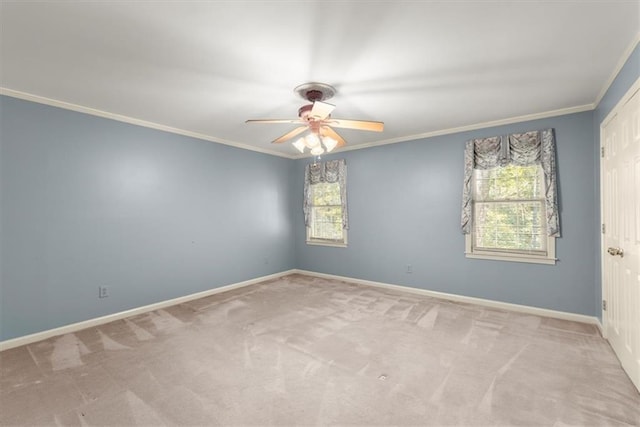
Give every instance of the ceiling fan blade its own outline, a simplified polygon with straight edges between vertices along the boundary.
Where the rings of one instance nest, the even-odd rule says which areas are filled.
[[[382,132],[384,128],[384,123],[375,121],[348,120],[342,119],[332,119],[334,118],[325,121],[331,126],[339,128],[353,129],[369,131]]]
[[[272,143],[281,143],[298,135],[302,133],[308,129],[308,126],[303,126],[296,128],[291,131],[272,141]]]
[[[288,124],[293,123],[293,124],[300,123],[300,124],[304,123],[302,120],[298,119],[258,119],[254,120],[246,120],[245,123],[250,123],[275,124],[284,123]]]
[[[338,142],[337,147],[341,147],[345,145],[346,145],[346,141],[336,132],[329,126],[325,125],[320,128],[321,135],[330,137],[334,139]]]
[[[335,105],[330,104],[319,101],[315,101],[311,110],[310,115],[313,118],[317,120],[322,120],[329,116],[330,113],[335,109]]]

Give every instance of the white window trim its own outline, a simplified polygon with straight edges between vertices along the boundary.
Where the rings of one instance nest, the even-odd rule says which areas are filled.
[[[310,224],[306,228],[306,244],[311,245],[333,247],[347,247],[347,229],[342,227],[342,238],[338,239],[331,239],[312,236],[312,224],[314,220],[314,207],[328,207],[344,209],[344,204],[340,204],[330,205],[320,205],[316,206],[312,204],[309,205],[309,216]],[[334,185],[341,189],[340,183],[337,181],[329,184]],[[310,193],[312,193],[314,188],[317,184],[310,184]]]
[[[306,227],[306,244],[311,245],[323,246],[336,247],[347,247],[347,230],[343,228],[343,238],[341,241],[324,239],[312,238],[310,235],[311,231],[311,227]]]
[[[555,237],[547,236],[547,251],[546,255],[541,255],[496,251],[473,249],[473,233],[465,234],[465,254],[466,258],[517,262],[555,265],[557,259],[555,256]]]
[[[465,258],[515,262],[555,265],[557,259],[555,256],[555,237],[547,236],[546,247],[546,254],[527,253],[504,250],[478,249],[473,247],[474,230],[465,236]],[[540,166],[538,169],[539,178],[544,182],[542,169]],[[475,191],[475,170],[472,180],[474,184],[474,193]],[[475,228],[475,218],[472,218],[472,228]],[[540,199],[544,206],[545,199]],[[507,200],[510,201],[517,201],[515,200]]]

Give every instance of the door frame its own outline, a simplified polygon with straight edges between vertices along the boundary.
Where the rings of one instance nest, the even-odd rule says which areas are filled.
[[[607,285],[605,281],[605,271],[604,266],[606,250],[606,243],[602,231],[602,227],[604,219],[604,176],[603,172],[604,158],[602,155],[605,141],[603,137],[604,129],[609,123],[619,112],[622,108],[640,88],[640,76],[629,88],[603,120],[600,124],[599,129],[600,142],[599,146],[598,155],[600,160],[599,165],[600,205],[600,267],[601,273],[600,277],[601,283],[601,300],[605,300],[607,293]],[[602,321],[601,333],[606,340],[608,327],[606,314],[603,309],[602,303],[600,300],[600,314]]]

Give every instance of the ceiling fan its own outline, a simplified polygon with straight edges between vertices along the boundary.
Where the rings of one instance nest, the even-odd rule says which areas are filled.
[[[331,118],[331,112],[335,109],[335,105],[324,102],[334,96],[336,91],[331,85],[313,82],[302,84],[293,90],[304,99],[312,103],[302,106],[298,111],[299,119],[269,119],[247,120],[246,123],[280,124],[284,123],[299,124],[300,126],[275,139],[271,143],[281,143],[293,138],[307,131],[310,133],[303,138],[300,138],[293,143],[294,147],[303,153],[305,148],[309,148],[312,155],[320,155],[325,151],[330,152],[336,147],[344,146],[346,142],[333,128],[341,128],[380,132],[383,131],[384,122],[338,119]]]

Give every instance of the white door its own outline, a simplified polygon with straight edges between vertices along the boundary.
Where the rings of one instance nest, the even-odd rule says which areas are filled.
[[[636,387],[640,390],[640,99],[640,79],[614,109],[601,128],[601,140],[604,152],[601,165],[602,181],[602,211],[604,228],[602,253],[603,265],[603,297],[606,302],[606,310],[603,314],[605,332],[623,367]]]

